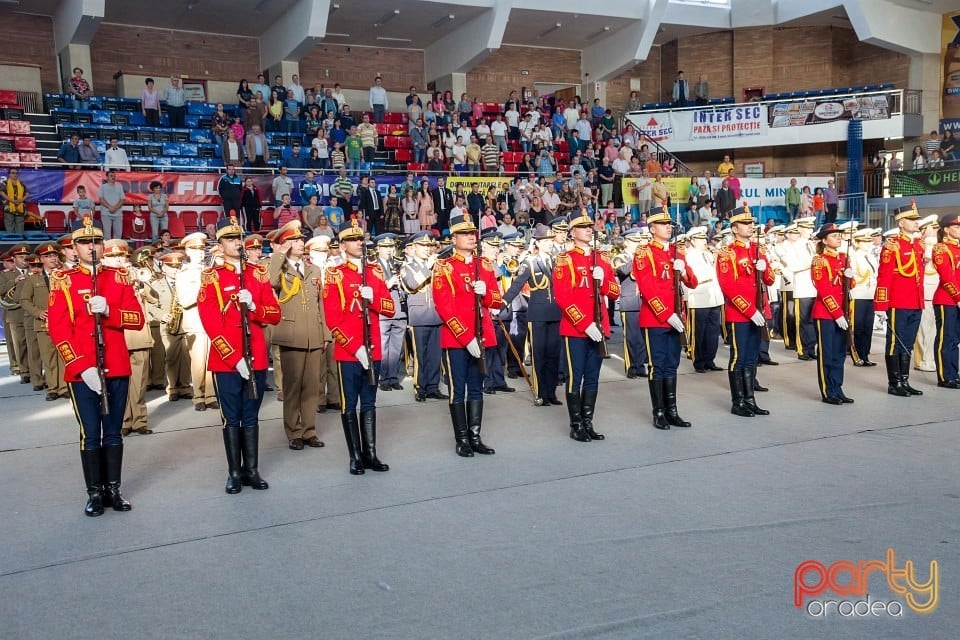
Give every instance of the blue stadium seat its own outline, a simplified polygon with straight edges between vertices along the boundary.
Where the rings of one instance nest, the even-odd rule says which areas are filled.
[[[162,144],[163,154],[165,156],[179,156],[181,152],[180,143],[171,142],[165,142]]]

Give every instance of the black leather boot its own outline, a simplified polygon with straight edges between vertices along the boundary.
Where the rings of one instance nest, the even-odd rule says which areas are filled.
[[[648,382],[652,406],[653,422],[654,427],[661,430],[670,430],[670,424],[666,417],[663,379],[652,380],[651,378]]]
[[[605,440],[605,435],[595,432],[592,421],[594,414],[598,392],[597,388],[589,390],[583,390],[581,394],[581,422],[583,432],[592,440]]]
[[[108,494],[113,510],[123,512],[130,511],[132,507],[131,503],[123,498],[120,491],[123,450],[123,445],[116,445],[106,446],[101,449],[105,465],[106,473],[106,493]]]
[[[102,515],[104,511],[102,500],[101,475],[101,449],[96,449],[81,450],[82,469],[88,498],[84,511],[86,516],[93,517]]]
[[[259,425],[255,425],[241,428],[241,452],[242,456],[241,473],[241,481],[243,485],[249,486],[255,490],[265,490],[269,488],[268,484],[260,475],[258,471]]]
[[[885,355],[885,362],[888,380],[888,394],[903,397],[909,397],[910,393],[902,384],[899,367],[899,355]]]
[[[353,475],[363,475],[365,471],[362,459],[362,448],[359,430],[359,425],[356,413],[341,413],[341,420],[350,461],[349,466],[349,473]]]
[[[676,394],[677,377],[664,379],[661,381],[664,391],[664,401],[665,417],[670,426],[687,428],[691,427],[691,423],[682,419],[678,414]]]
[[[741,417],[754,417],[755,413],[745,404],[744,381],[740,370],[733,371],[728,371],[728,378],[731,391],[732,401],[731,413]]]
[[[450,411],[456,444],[456,453],[462,457],[473,457],[474,453],[469,441],[466,407],[465,403],[454,403],[450,405]]]
[[[483,443],[480,435],[482,426],[483,400],[475,400],[466,402],[466,411],[468,430],[468,438],[471,449],[476,453],[486,455],[494,454],[495,450]]]
[[[753,390],[756,392],[768,392],[769,388],[762,386],[757,377],[757,366],[752,369],[753,373]]]
[[[570,437],[576,439],[573,433],[580,431],[582,427],[582,421],[580,401],[580,395],[576,394],[566,393],[565,396],[568,412],[570,431]]]
[[[909,385],[909,380],[911,360],[911,353],[899,353],[899,372],[903,388],[912,396],[919,396],[924,395],[922,391],[914,388]]]
[[[226,483],[225,490],[226,494],[234,494],[238,493],[242,490],[241,469],[241,434],[239,428],[224,428],[222,432],[228,466],[228,479]]]
[[[755,373],[752,368],[746,368],[742,370],[744,397],[744,405],[756,415],[769,415],[770,411],[759,408],[756,403],[754,397]]]
[[[377,472],[385,472],[389,470],[389,466],[378,459],[376,452],[376,411],[372,410],[360,413],[360,432],[362,449],[362,453],[361,457],[364,468]]]

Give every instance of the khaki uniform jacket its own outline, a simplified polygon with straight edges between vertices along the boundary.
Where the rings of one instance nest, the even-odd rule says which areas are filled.
[[[47,311],[49,299],[49,284],[42,273],[29,275],[23,282],[20,294],[20,303],[25,315],[32,318],[34,331],[48,332],[47,320],[41,319],[39,315]]]
[[[321,271],[302,259],[301,264],[305,270],[303,278],[299,285],[299,291],[294,292],[300,277],[281,251],[275,251],[270,258],[269,267],[269,277],[281,307],[281,320],[272,330],[272,343],[279,346],[302,349],[319,349],[332,340],[332,336],[326,325],[323,312],[322,297],[323,280]]]
[[[19,303],[20,296],[23,284],[26,280],[17,282],[16,278],[21,274],[17,268],[0,274],[0,296],[4,297],[12,303],[11,307],[5,310],[5,316],[9,322],[18,323],[23,323],[23,310]]]
[[[153,348],[154,342],[149,324],[147,321],[139,330],[124,330],[124,335],[127,346],[130,351]],[[151,302],[155,303],[158,298],[155,291],[151,288],[149,284],[143,284],[135,282],[134,287],[136,298],[145,309]]]

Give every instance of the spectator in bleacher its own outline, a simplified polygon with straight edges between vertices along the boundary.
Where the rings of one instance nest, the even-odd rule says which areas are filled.
[[[93,216],[95,204],[93,200],[88,197],[85,186],[79,184],[76,189],[77,193],[77,197],[74,201],[72,206],[75,219],[82,220],[85,215]],[[5,226],[6,230],[12,233],[9,226]],[[2,192],[0,192],[0,196],[3,196]]]
[[[603,116],[600,120],[597,128],[599,131],[599,140],[606,141],[615,135],[616,126],[616,122],[610,109],[606,109]]]
[[[594,98],[593,105],[590,111],[590,119],[591,123],[595,128],[599,123],[605,113],[604,107],[600,103],[600,98]]]
[[[282,130],[282,123],[284,115],[284,103],[279,94],[272,90],[270,98],[270,102],[267,108],[267,112],[265,125],[265,131],[275,132]]]
[[[567,140],[569,155],[572,165],[572,158],[576,156],[579,152],[581,154],[587,148],[587,143],[581,135],[579,129],[574,129],[571,133],[571,137]]]
[[[288,88],[283,104],[283,120],[285,124],[285,130],[287,134],[295,133],[299,132],[300,112],[300,103],[295,99],[293,91]]]
[[[323,208],[323,216],[334,231],[339,228],[343,221],[345,216],[344,209],[339,205],[344,199],[332,194],[328,200],[328,205]],[[319,235],[316,228],[314,234]],[[318,222],[318,228],[322,227]]]
[[[163,98],[166,103],[166,109],[168,116],[170,128],[182,128],[185,126],[186,106],[186,96],[184,90],[180,85],[180,79],[172,76],[170,79],[170,85],[165,88]]]
[[[941,141],[940,142],[940,150],[941,156],[945,162],[951,162],[957,159],[956,156],[956,140],[951,130],[945,130]]]
[[[243,186],[240,205],[241,204],[245,226],[248,233],[256,233],[260,231],[261,223],[260,213],[262,205],[260,192],[258,188],[251,177],[246,177],[243,182]]]
[[[290,193],[284,193],[276,209],[275,214],[277,221],[278,227],[282,227],[292,221],[297,220],[301,220],[300,211],[291,204],[291,197]]]
[[[594,145],[592,142],[588,142],[580,160],[580,164],[585,172],[589,172],[597,169],[598,165],[597,157],[596,157]]]
[[[723,179],[721,187],[716,193],[715,198],[718,214],[721,219],[726,219],[737,205],[737,199],[730,187],[728,179]]]
[[[838,194],[835,188],[834,179],[829,179],[827,185],[823,192],[823,198],[825,210],[825,217],[824,222],[827,223],[835,222],[837,218],[838,208]]]
[[[457,141],[457,136],[452,123],[446,123],[441,134],[441,141],[444,147],[445,157],[449,162],[453,157],[453,148]]]
[[[944,161],[942,157],[941,153],[939,149],[934,150],[932,159],[927,163],[927,168],[940,168],[944,167]]]
[[[535,134],[534,143],[536,148],[540,149],[544,148],[549,149],[553,149],[554,147],[552,133],[548,124],[545,120],[539,124]]]
[[[294,187],[293,181],[288,174],[287,165],[283,164],[280,167],[280,173],[276,176],[272,182],[272,189],[275,205],[278,206],[281,204],[283,195],[291,195]]]
[[[67,168],[72,169],[78,168],[80,161],[81,161],[79,147],[79,134],[72,134],[69,139],[63,143],[58,152],[57,158],[58,162],[68,165]]]
[[[357,126],[352,126],[344,144],[346,159],[346,165],[349,171],[355,175],[359,175],[360,170],[363,157],[363,145],[362,140],[357,132]]]
[[[642,106],[642,102],[640,99],[637,91],[631,91],[629,98],[625,106],[625,111],[630,112],[639,111]]]
[[[271,94],[269,85],[266,82],[265,75],[261,73],[257,77],[257,81],[249,87],[254,97],[259,93],[262,100],[265,105]]]
[[[340,109],[340,104],[333,95],[332,90],[328,88],[325,91],[323,96],[319,102],[321,113],[328,115],[332,114],[330,118],[335,119]]]
[[[661,165],[660,169],[660,173],[667,175],[671,175],[677,172],[676,171],[675,160],[671,157],[668,156]]]
[[[251,100],[248,107],[242,111],[245,131],[251,130],[254,125],[259,125],[262,130],[266,129],[266,125],[269,118],[269,108],[266,102],[257,94]],[[242,141],[242,136],[237,139]]]
[[[7,233],[23,235],[26,217],[26,201],[29,194],[29,190],[19,177],[19,169],[11,166],[0,190],[0,199],[3,203],[4,219],[4,228]]]
[[[235,133],[232,129],[228,129],[226,138],[221,145],[221,155],[222,161],[225,166],[235,165],[240,167],[244,161],[244,149],[243,145],[236,137]]]
[[[314,230],[317,226],[323,213],[323,209],[319,204],[319,192],[310,192],[303,200],[304,204],[300,213],[303,224],[306,229],[305,235],[311,236],[315,235]]]
[[[309,201],[310,197],[314,195],[318,197],[318,202],[321,191],[321,187],[315,180],[315,175],[313,171],[307,171],[304,177],[304,179],[299,186],[300,201],[304,203]]]
[[[222,103],[217,103],[215,112],[211,117],[211,133],[217,145],[222,145],[226,139],[227,133],[230,127],[232,120],[229,115],[225,113],[224,108]]]
[[[488,141],[492,141],[491,136],[491,130],[487,122],[486,118],[481,116],[480,118],[475,118],[474,121],[476,123],[475,132],[479,144],[483,147]]]
[[[538,158],[537,175],[546,178],[551,178],[556,175],[558,168],[558,164],[553,150],[546,149],[542,149]]]
[[[802,217],[806,217],[814,215],[815,211],[813,197],[809,186],[805,185],[801,190],[801,201],[799,209],[799,215]]]
[[[303,152],[302,147],[299,142],[294,142],[289,153],[283,158],[283,164],[290,169],[296,170],[299,169],[306,169],[309,157]]]
[[[282,80],[282,76],[279,74],[275,76],[274,84],[270,87],[271,93],[276,92],[278,96],[281,100],[285,98],[287,89]]]
[[[563,111],[559,107],[554,108],[550,119],[550,125],[551,131],[555,139],[560,139],[563,135],[566,129],[566,120]]]
[[[319,108],[316,104],[308,104],[312,96],[308,98],[308,103],[303,109],[304,125],[306,133],[306,137],[312,140],[322,128],[322,121]]]
[[[341,107],[339,117],[343,129],[348,132],[357,124],[351,112],[349,104],[343,104]]]
[[[254,94],[249,85],[248,81],[245,78],[240,80],[236,94],[238,103],[238,107],[242,113],[249,107],[254,98]]]
[[[918,169],[923,169],[925,166],[925,161],[924,150],[920,145],[916,145],[913,150],[912,158],[911,163],[911,169],[917,170]]]
[[[498,171],[500,165],[501,155],[497,146],[489,138],[486,143],[481,148],[481,156],[483,164],[483,170],[486,174],[493,175]]]
[[[232,164],[228,164],[226,168],[226,172],[220,176],[217,189],[220,196],[223,213],[225,216],[229,216],[231,211],[235,212],[239,214],[242,208],[242,197],[243,181],[236,171],[236,166]]]
[[[604,156],[601,160],[601,163],[597,170],[600,186],[601,201],[609,201],[613,200],[613,187],[615,179],[615,172],[608,157]]]
[[[408,108],[412,105],[418,105],[422,110],[423,104],[417,92],[416,86],[409,86],[409,92],[405,99],[405,103]]]
[[[125,171],[130,171],[130,164],[125,149],[118,145],[118,139],[116,135],[109,137],[109,145],[105,151],[103,167],[104,170],[115,169]]]
[[[334,182],[331,188],[331,195],[336,196],[345,215],[349,216],[352,210],[352,201],[354,186],[347,174],[345,169],[341,169],[337,178]],[[332,224],[336,224],[333,218],[329,212],[325,212]]]
[[[333,144],[333,151],[331,151],[330,156],[331,167],[336,173],[346,169],[346,157],[342,143],[338,141]]]
[[[677,72],[677,77],[673,85],[672,96],[675,107],[685,107],[690,97],[689,84],[685,78],[682,70]]]
[[[731,169],[735,169],[735,165],[732,161],[730,155],[724,155],[723,160],[720,164],[717,169],[718,176],[723,177],[727,176]]]
[[[294,99],[295,99],[301,107],[306,103],[306,93],[299,81],[299,76],[296,74],[292,74],[291,83],[287,87],[287,91],[292,93]]]
[[[374,161],[378,142],[377,126],[370,122],[369,114],[363,113],[361,124],[357,128],[357,133],[361,139],[362,147],[362,151],[364,162],[369,164]]]
[[[421,184],[417,196],[417,213],[420,230],[428,230],[436,225],[437,219],[437,215],[434,203],[434,198],[429,185],[429,181],[424,180]]]
[[[99,187],[98,193],[104,239],[122,238],[122,229],[123,207],[125,203],[125,193],[121,184],[116,181],[116,173],[113,169],[106,173],[107,181]]]
[[[499,151],[508,152],[507,137],[509,128],[503,119],[503,115],[499,113],[496,116],[494,121],[490,123],[489,128],[492,141],[497,147]]]
[[[925,149],[926,161],[929,163],[933,158],[933,153],[935,150],[939,150],[941,138],[936,130],[931,130],[929,137],[925,143]]]
[[[464,123],[468,127],[472,125],[472,105],[466,93],[462,93],[456,109],[457,111],[457,120],[455,121],[463,125]]]
[[[454,118],[457,111],[457,106],[451,90],[447,90],[443,92],[442,98],[445,121],[453,122],[455,125],[459,124]]]
[[[92,169],[97,167],[100,163],[100,158],[99,153],[93,144],[93,139],[90,133],[85,133],[82,141],[78,148],[82,168]]]
[[[466,203],[468,212],[477,216],[484,206],[484,200],[483,195],[479,191],[479,184],[475,182],[471,184],[471,190],[466,197]]]
[[[462,138],[458,136],[452,148],[452,162],[454,171],[459,174],[465,173],[467,169],[467,162],[466,147]]]
[[[147,78],[145,81],[145,86],[141,93],[141,111],[147,126],[159,127],[160,123],[160,98],[159,94],[155,89],[155,82],[153,78]]]
[[[330,149],[328,140],[323,135],[323,130],[318,130],[315,137],[311,143],[312,150],[311,159],[314,159],[315,152],[315,164],[312,168],[319,169],[321,174],[331,166],[330,161]]]
[[[151,192],[147,198],[147,207],[150,215],[151,235],[151,240],[155,243],[159,238],[160,230],[168,227],[168,218],[169,204],[168,197],[163,191],[163,184],[157,181],[152,181],[149,186]]]
[[[581,140],[585,143],[592,139],[592,126],[587,111],[582,111],[580,117],[580,118],[574,125],[574,131],[577,131]]]
[[[739,201],[741,194],[741,186],[739,178],[736,175],[734,169],[730,169],[727,174],[726,180],[733,194],[735,199]]]
[[[705,170],[702,177],[698,181],[701,185],[705,187],[705,190],[709,199],[713,199],[715,190],[716,190],[713,180],[711,172],[709,170]]]
[[[709,100],[709,85],[704,75],[700,74],[697,82],[694,87],[694,93],[695,103],[698,105],[706,105]]]
[[[387,93],[385,89],[382,85],[382,78],[378,75],[374,80],[374,85],[369,88],[369,103],[374,115],[374,122],[378,124],[383,123],[385,118],[385,114],[389,106]]]
[[[72,75],[69,80],[69,90],[74,102],[73,109],[86,110],[89,108],[89,99],[91,95],[91,88],[89,83],[83,77],[84,70],[79,67],[75,67]]]
[[[575,128],[580,117],[580,114],[573,101],[567,105],[563,112],[565,132],[565,137],[569,138],[571,133]]]
[[[799,215],[802,198],[801,190],[798,188],[796,179],[791,179],[788,187],[785,192],[785,207],[789,220],[793,220]]]
[[[637,148],[638,141],[638,137],[635,129],[632,123],[628,123],[625,127],[620,138],[620,143],[622,147],[633,149]],[[641,154],[649,155],[649,151],[648,146],[645,144],[640,147],[641,151]],[[641,155],[641,162],[646,163],[646,158]]]
[[[426,163],[426,152],[428,145],[428,137],[427,132],[424,126],[422,118],[417,118],[410,127],[410,136],[412,148],[413,163]]]
[[[332,91],[332,96],[337,102],[339,106],[337,110],[339,112],[346,104],[346,96],[342,92],[340,83],[335,83],[333,93]]]

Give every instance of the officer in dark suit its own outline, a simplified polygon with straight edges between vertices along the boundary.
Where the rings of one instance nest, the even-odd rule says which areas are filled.
[[[424,402],[427,398],[436,399],[448,399],[447,395],[439,391],[441,359],[440,336],[439,330],[441,321],[433,301],[431,283],[433,266],[436,260],[434,235],[429,231],[421,231],[411,236],[408,242],[413,246],[413,256],[402,265],[400,277],[402,286],[407,294],[407,304],[408,324],[413,338],[414,354],[414,385],[416,402]]]
[[[406,294],[401,290],[399,273],[395,273],[395,253],[397,246],[397,235],[392,233],[382,233],[374,239],[378,253],[377,262],[385,274],[387,286],[393,299],[396,312],[393,317],[380,317],[380,323],[383,352],[379,385],[381,391],[404,390],[400,382],[405,375],[402,357],[403,345],[407,327]]]
[[[514,349],[521,359],[525,351],[527,322],[528,295],[521,293],[501,312],[501,318],[507,330],[509,339],[513,344]],[[524,234],[518,233],[503,236],[505,259],[502,269],[505,275],[501,279],[501,289],[506,292],[512,284],[521,264],[519,257],[525,246]],[[515,379],[521,376],[520,364],[511,352],[507,358],[507,377]]]
[[[639,314],[641,302],[636,283],[633,277],[633,260],[638,248],[645,245],[650,239],[649,231],[635,226],[623,234],[624,248],[623,252],[613,258],[613,263],[621,288],[620,300],[621,324],[623,328],[624,344],[624,363],[626,376],[631,379],[647,377],[647,353],[642,331],[639,326]]]
[[[445,187],[445,178],[441,176],[437,178],[437,187],[432,192],[435,213],[437,217],[437,221],[434,228],[439,229],[447,229],[448,227],[450,212],[455,203],[453,193]]]
[[[531,344],[534,392],[536,406],[562,405],[555,395],[560,365],[560,337],[559,330],[561,311],[555,300],[552,281],[553,265],[553,233],[546,225],[538,224],[533,233],[535,252],[523,262],[509,289],[504,296],[504,304],[508,306],[518,296],[525,285],[529,287],[530,294],[527,311],[527,331]]]
[[[514,388],[507,385],[505,379],[505,373],[507,350],[507,338],[502,329],[502,324],[498,319],[505,321],[509,318],[509,308],[501,309],[491,309],[490,313],[493,324],[496,340],[495,344],[485,345],[486,374],[483,387],[484,393],[491,395],[497,391],[514,392]],[[495,229],[488,229],[481,234],[481,255],[491,262],[498,285],[503,291],[503,279],[504,271],[499,261],[500,248],[502,244],[502,239]]]
[[[367,223],[367,230],[372,234],[381,229],[381,222],[384,210],[382,197],[377,188],[374,178],[370,177],[365,187],[361,184],[358,189],[360,207],[364,214],[364,218]]]

